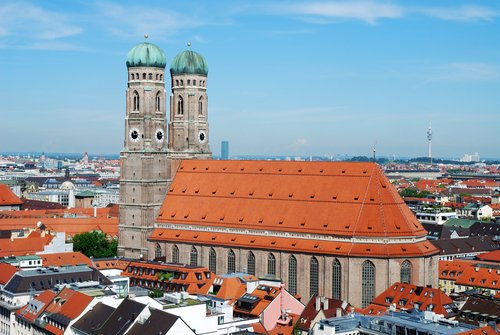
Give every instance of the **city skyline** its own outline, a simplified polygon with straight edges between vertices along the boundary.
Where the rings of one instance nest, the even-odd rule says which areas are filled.
[[[488,2],[469,1],[423,2],[390,2],[386,1],[257,3],[225,2],[209,5],[202,2],[164,5],[160,1],[138,6],[130,2],[81,2],[75,3],[30,1],[19,3],[6,1],[0,4],[0,45],[3,55],[0,65],[4,132],[0,151],[28,151],[117,153],[123,148],[125,105],[123,99],[127,83],[125,61],[128,51],[147,34],[167,54],[167,70],[176,54],[187,48],[187,41],[208,60],[209,68],[208,81],[210,141],[215,156],[220,153],[220,140],[225,139],[231,142],[231,155],[364,155],[370,157],[374,142],[379,156],[427,156],[426,129],[432,120],[434,157],[460,157],[464,154],[478,152],[485,157],[498,157],[494,133],[500,120],[496,95],[500,86],[500,50],[495,44],[500,8]],[[481,132],[480,140],[467,134],[479,128]],[[167,79],[167,94],[171,88]]]

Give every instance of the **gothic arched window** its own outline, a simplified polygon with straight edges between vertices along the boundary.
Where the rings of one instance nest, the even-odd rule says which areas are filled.
[[[340,300],[341,298],[341,265],[338,259],[333,260],[332,271],[332,298]]]
[[[255,275],[255,256],[251,251],[248,253],[247,260],[247,273],[253,275]]]
[[[288,292],[294,295],[297,294],[297,262],[296,258],[292,255],[289,260],[288,273]]]
[[[196,248],[196,247],[193,246],[191,249],[190,256],[190,265],[197,266],[198,264],[198,252]]]
[[[157,258],[157,259],[162,257],[162,249],[159,243],[157,243],[155,247],[155,258]]]
[[[179,86],[179,80],[175,80],[175,86]]]
[[[178,98],[177,107],[177,114],[179,115],[183,115],[184,113],[184,108],[183,99],[180,95]]]
[[[150,81],[151,79],[152,81],[153,77],[152,72],[151,74],[150,72],[148,77]]]
[[[203,115],[203,97],[201,97],[199,98],[198,107],[199,115]]]
[[[159,78],[159,74],[156,74],[156,80],[160,79]]]
[[[139,95],[137,91],[134,91],[133,96],[133,110],[135,111],[139,111],[140,105],[140,100]]]
[[[370,261],[366,260],[362,265],[362,308],[367,307],[375,297],[375,265]]]
[[[319,265],[317,259],[314,257],[312,257],[310,263],[310,296],[316,295],[318,294],[319,280]]]
[[[235,259],[236,259],[235,254],[233,250],[230,250],[228,254],[228,258],[227,262],[228,271],[226,272],[231,273],[232,273],[236,272]]]
[[[161,111],[161,96],[159,91],[156,96],[156,111]]]
[[[271,252],[268,256],[268,269],[267,274],[270,276],[275,277],[276,273],[276,259],[275,257]]]
[[[175,245],[173,245],[172,250],[172,263],[179,263],[179,248]]]
[[[132,72],[131,77],[131,79],[134,80],[135,78],[135,76]]]
[[[402,263],[401,268],[400,279],[401,283],[404,283],[411,284],[411,279],[412,265],[410,261],[406,260]]]
[[[215,273],[216,273],[216,253],[214,249],[212,247],[209,252],[209,270]]]

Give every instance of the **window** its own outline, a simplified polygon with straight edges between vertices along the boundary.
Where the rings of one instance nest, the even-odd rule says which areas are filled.
[[[175,263],[179,263],[179,250],[177,246],[175,245],[173,245],[172,250],[172,262]]]
[[[134,80],[135,78],[135,76],[132,72],[131,77],[131,79]]]
[[[193,246],[190,253],[190,265],[197,266],[198,264],[198,253],[197,249]]]
[[[293,295],[297,294],[297,262],[296,258],[292,255],[289,260],[288,279],[288,291]]]
[[[212,247],[209,252],[209,270],[215,273],[216,273],[216,253],[214,249]]]
[[[375,295],[375,266],[372,262],[367,260],[362,265],[362,308],[366,307],[370,304],[373,299]]]
[[[139,95],[137,91],[134,91],[133,96],[133,110],[135,111],[139,111],[140,104]]]
[[[412,266],[410,261],[406,260],[402,263],[401,267],[400,280],[403,283],[411,284],[411,278]]]
[[[193,80],[193,86],[196,86],[196,80]]]
[[[143,78],[145,81],[146,77],[146,73],[143,73]]]
[[[271,252],[268,256],[268,273],[266,273],[270,276],[275,277],[276,273],[276,259],[275,257]]]
[[[161,111],[161,96],[159,91],[156,96],[156,111]]]
[[[199,98],[198,107],[199,115],[203,115],[203,97],[201,97]]]
[[[233,250],[230,250],[228,254],[228,273],[232,273],[236,272],[235,265],[235,254]]]
[[[247,270],[248,274],[255,275],[255,258],[254,254],[250,251],[248,254],[247,259]]]
[[[160,79],[159,78],[159,74],[156,74],[156,80]]]
[[[187,81],[187,85],[190,86],[191,84],[191,82],[189,78]]]
[[[178,98],[177,105],[177,115],[183,115],[183,99],[180,95]]]
[[[339,260],[335,259],[333,262],[332,269],[332,298],[340,300],[341,298],[341,265]]]
[[[179,86],[179,81],[177,80],[175,80],[175,86]]]
[[[318,294],[319,280],[318,281],[319,275],[319,265],[317,259],[314,257],[312,257],[310,263],[310,296],[312,296],[316,294]]]
[[[151,80],[153,79],[153,76],[150,72],[148,77],[150,81]]]
[[[162,256],[162,251],[161,247],[159,243],[157,243],[155,247],[155,258],[161,258]]]

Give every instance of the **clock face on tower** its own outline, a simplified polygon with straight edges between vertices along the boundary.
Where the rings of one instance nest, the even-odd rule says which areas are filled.
[[[164,133],[162,129],[157,129],[156,134],[156,141],[158,142],[162,142],[164,138]]]
[[[136,128],[132,128],[129,133],[129,134],[131,141],[136,142],[139,140],[139,130]]]
[[[205,132],[204,130],[200,130],[198,135],[198,139],[200,143],[204,143],[206,141],[206,137],[207,137]]]

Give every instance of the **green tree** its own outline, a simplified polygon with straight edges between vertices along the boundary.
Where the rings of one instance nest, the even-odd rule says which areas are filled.
[[[107,239],[105,234],[99,231],[92,231],[75,235],[73,239],[73,247],[74,251],[78,251],[84,254],[89,257],[99,258],[108,257],[115,257],[117,254],[117,248],[118,244],[116,240],[112,240],[110,241]]]

